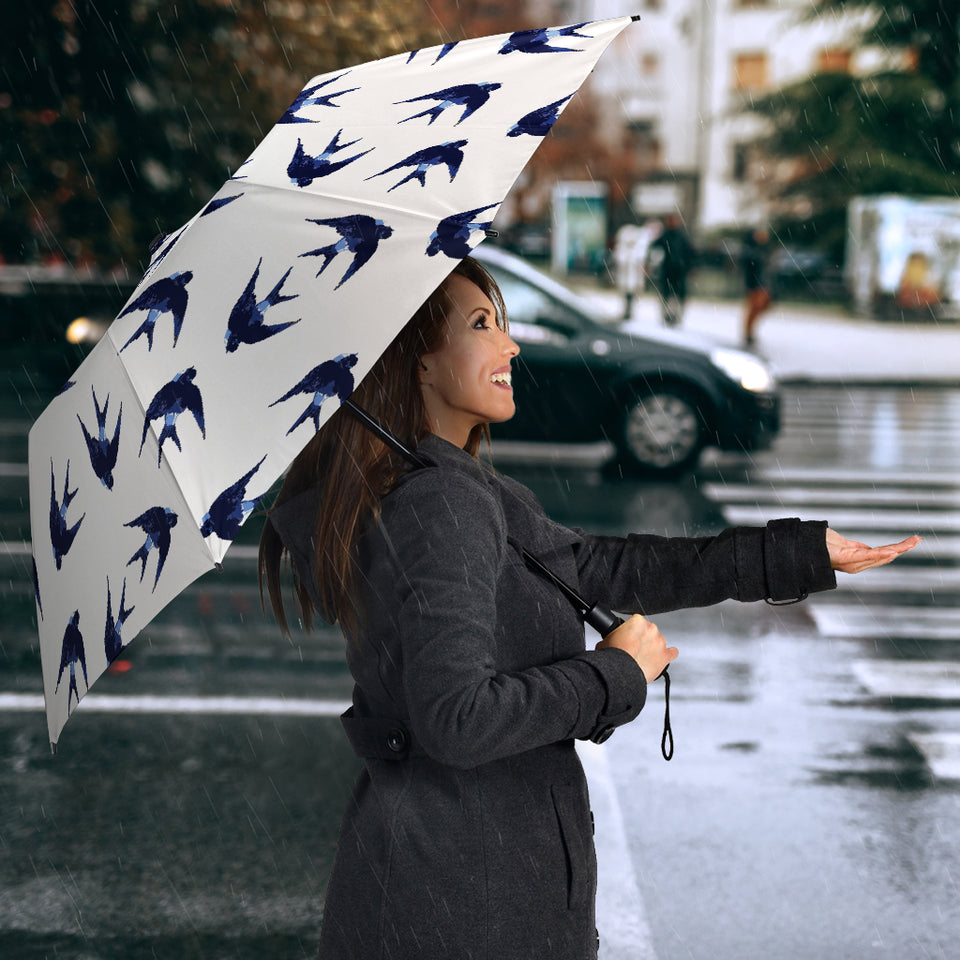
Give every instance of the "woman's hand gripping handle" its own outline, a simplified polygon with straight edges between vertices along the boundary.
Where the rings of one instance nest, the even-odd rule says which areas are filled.
[[[665,684],[665,706],[664,725],[661,747],[663,758],[668,761],[672,758],[674,745],[669,708],[670,676],[667,667],[679,655],[677,647],[667,647],[666,642],[655,625],[637,613],[624,622],[608,611],[603,610],[593,617],[598,608],[592,608],[584,619],[603,634],[603,639],[596,645],[598,649],[610,647],[622,649],[633,657],[643,672],[648,684],[662,676]],[[603,616],[609,617],[604,628]]]

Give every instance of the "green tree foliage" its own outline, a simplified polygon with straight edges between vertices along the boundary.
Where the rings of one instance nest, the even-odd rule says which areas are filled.
[[[344,0],[327,4],[306,0],[24,0],[6,5],[0,47],[0,252],[10,263],[54,259],[112,267],[123,264],[135,272],[142,268],[150,239],[187,221],[240,165],[310,77],[441,40],[418,0]]]
[[[770,133],[757,143],[763,153],[777,160],[790,162],[791,176],[776,182],[773,199],[780,214],[779,229],[795,239],[814,240],[838,253],[842,250],[847,202],[852,196],[897,192],[923,195],[956,193],[960,168],[960,4],[953,0],[818,0],[809,11],[809,17],[834,16],[861,9],[868,18],[858,42],[883,53],[883,67],[869,74],[819,73],[752,102],[750,110],[768,119]]]

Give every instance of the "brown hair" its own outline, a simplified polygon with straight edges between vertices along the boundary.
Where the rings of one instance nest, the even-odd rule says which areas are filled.
[[[333,414],[292,463],[272,507],[278,507],[310,488],[318,489],[322,504],[315,529],[317,587],[321,604],[317,611],[307,589],[292,569],[293,589],[305,628],[311,628],[315,613],[331,623],[339,623],[348,636],[356,630],[358,615],[354,593],[360,540],[370,522],[379,516],[380,502],[410,466],[342,407]],[[474,282],[497,308],[497,325],[506,330],[507,319],[502,297],[494,279],[479,262],[469,257],[461,261],[414,314],[351,395],[353,400],[409,447],[415,448],[429,432],[419,379],[420,357],[440,348],[450,304],[447,285],[454,274]],[[259,553],[260,602],[264,604],[263,588],[266,583],[274,616],[285,633],[289,631],[282,595],[281,569],[286,551],[268,516],[261,535]],[[482,439],[490,439],[486,424],[472,429],[465,450],[476,457]]]

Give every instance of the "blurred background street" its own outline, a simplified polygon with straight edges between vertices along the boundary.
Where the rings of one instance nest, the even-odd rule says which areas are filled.
[[[504,289],[518,344],[516,423],[494,430],[494,464],[533,489],[555,520],[597,532],[699,536],[784,515],[826,520],[842,534],[876,545],[920,533],[924,543],[902,559],[790,607],[726,604],[657,617],[658,627],[682,652],[671,670],[675,758],[660,758],[662,687],[653,687],[645,713],[599,748],[584,743],[600,863],[601,960],[769,960],[954,958],[960,919],[960,199],[960,6],[913,0],[523,0],[369,0],[325,3],[224,0],[41,0],[8,9],[0,46],[0,522],[0,957],[11,960],[241,960],[315,957],[324,890],[343,809],[358,767],[338,723],[352,691],[338,630],[284,636],[261,612],[255,560],[262,513],[244,525],[221,570],[198,579],[143,631],[81,702],[51,757],[43,708],[28,509],[27,438],[31,425],[118,313],[145,269],[150,241],[179,227],[207,203],[312,76],[373,59],[475,36],[637,13],[516,182],[480,250]],[[747,336],[745,313],[752,273],[772,301]]]

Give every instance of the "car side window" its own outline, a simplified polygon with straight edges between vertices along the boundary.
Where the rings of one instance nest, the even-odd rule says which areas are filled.
[[[565,306],[534,286],[511,274],[495,269],[494,274],[504,299],[510,323],[510,333],[517,342],[564,344],[576,335],[580,327],[577,317]]]

